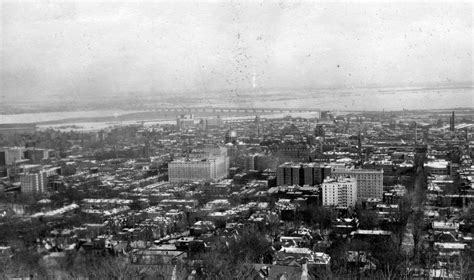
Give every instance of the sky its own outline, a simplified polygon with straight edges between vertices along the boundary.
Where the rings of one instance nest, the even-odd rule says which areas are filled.
[[[1,3],[1,96],[3,100],[22,99],[62,98],[69,96],[92,99],[98,96],[137,93],[186,93],[213,91],[243,91],[251,89],[297,89],[439,85],[452,86],[462,83],[472,84],[473,75],[472,44],[472,3],[419,3],[348,3],[312,2],[308,3],[246,2],[206,3],[193,2],[177,3],[64,1],[46,1],[13,2],[7,1]]]

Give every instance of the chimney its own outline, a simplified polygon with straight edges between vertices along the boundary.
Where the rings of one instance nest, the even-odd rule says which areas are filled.
[[[417,124],[415,121],[415,145],[417,142]]]
[[[452,115],[450,119],[450,131],[454,131],[455,129],[455,113],[456,112],[452,111]]]

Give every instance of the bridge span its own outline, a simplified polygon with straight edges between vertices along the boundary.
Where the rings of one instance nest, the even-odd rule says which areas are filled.
[[[322,112],[318,109],[298,108],[254,108],[224,107],[157,107],[146,110],[149,111],[165,112],[186,113],[197,113],[202,112],[207,113],[244,113],[318,113]]]

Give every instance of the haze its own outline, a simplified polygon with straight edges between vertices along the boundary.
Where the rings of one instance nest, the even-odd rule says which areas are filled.
[[[210,91],[226,93],[257,89],[261,91],[273,89],[300,89],[434,85],[441,86],[472,85],[472,3],[429,3],[365,4],[307,3],[303,4],[255,3],[98,3],[69,1],[65,3],[16,3],[10,2],[2,3],[1,86],[2,100],[40,100],[93,99],[99,96],[124,95],[134,92],[140,95],[182,93],[190,95]]]

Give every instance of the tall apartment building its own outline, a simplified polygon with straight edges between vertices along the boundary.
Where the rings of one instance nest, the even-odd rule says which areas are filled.
[[[292,169],[291,174],[292,177],[291,180],[293,183],[293,185],[302,185],[304,184],[304,180],[302,177],[302,169],[300,165],[294,165],[290,167]]]
[[[302,174],[301,164],[297,163],[298,164],[288,162],[281,165],[277,168],[277,185],[280,186],[298,185],[302,185],[303,181]]]
[[[322,184],[325,178],[330,176],[332,168],[330,166],[319,163],[308,163],[302,165],[304,175],[304,184],[314,186],[312,185],[317,185]]]
[[[336,179],[331,179],[327,180],[321,185],[322,193],[322,202],[323,206],[353,207],[356,205],[357,199],[358,184],[356,178],[341,178]]]
[[[382,199],[383,195],[383,170],[358,169],[350,168],[352,169],[342,168],[335,168],[332,172],[332,177],[336,178],[339,177],[349,177],[357,179],[357,198],[360,199],[377,198]]]
[[[21,192],[29,194],[34,193],[42,193],[46,191],[47,190],[48,180],[48,173],[46,172],[41,171],[37,173],[24,173],[20,174]]]
[[[32,148],[34,149],[28,149],[25,151],[24,152],[25,159],[29,159],[31,162],[32,163],[39,163],[43,160],[48,159],[49,155],[49,151],[45,149],[38,149]]]
[[[312,186],[321,184],[325,178],[331,175],[331,167],[318,163],[290,163],[288,162],[281,165],[277,168],[277,185],[281,186],[288,185],[308,185]]]
[[[23,154],[25,150],[24,148],[20,147],[8,147],[0,150],[0,166],[3,165],[11,165],[17,161],[19,161],[23,159]]]

